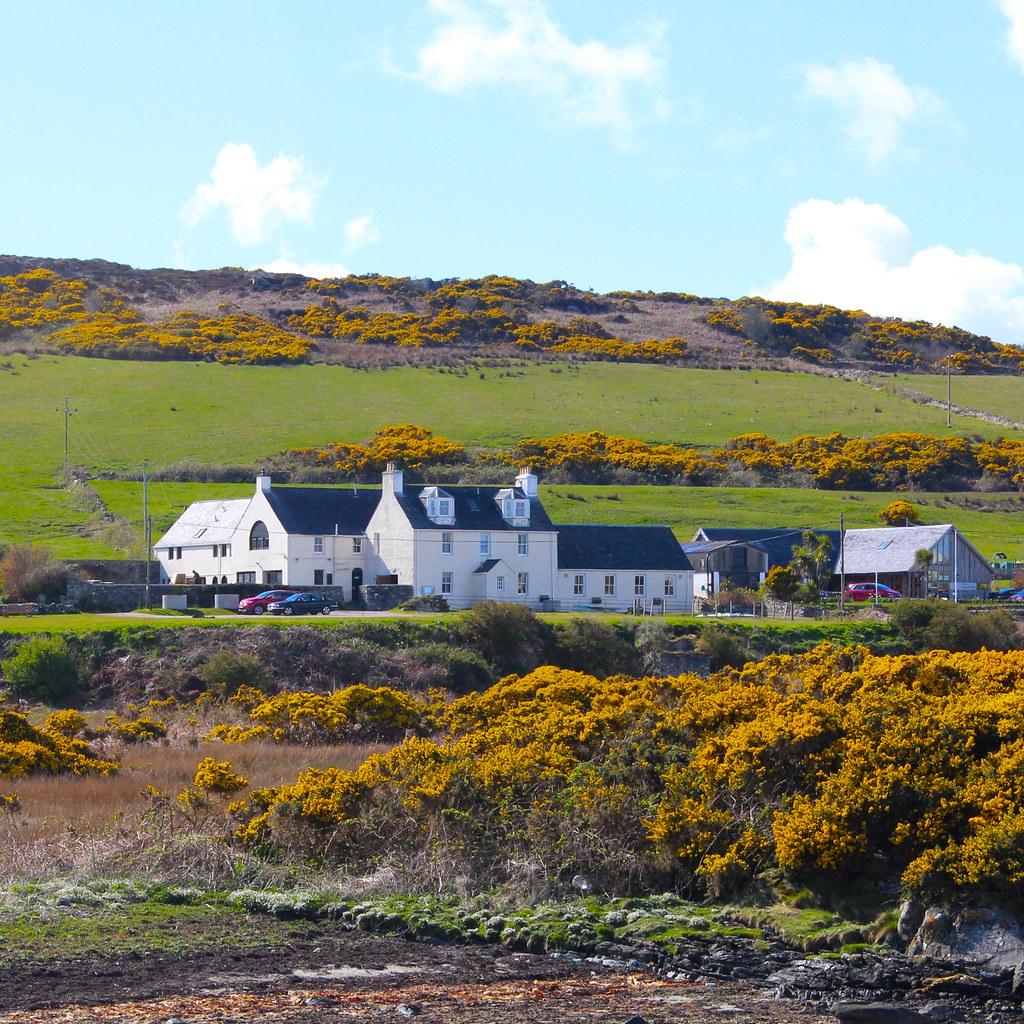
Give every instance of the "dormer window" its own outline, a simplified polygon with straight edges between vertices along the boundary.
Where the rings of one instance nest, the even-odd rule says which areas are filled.
[[[454,518],[454,500],[451,495],[437,487],[431,487],[425,489],[421,494],[421,499],[428,518],[435,522],[451,525]]]
[[[517,488],[508,488],[499,491],[494,498],[501,509],[502,517],[509,523],[516,526],[529,526],[530,512],[529,502],[524,493]]]

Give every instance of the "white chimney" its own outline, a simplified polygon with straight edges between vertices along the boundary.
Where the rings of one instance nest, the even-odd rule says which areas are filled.
[[[262,469],[260,469],[256,477],[256,486],[258,491],[268,492],[271,490],[272,482],[271,476]]]
[[[398,469],[395,462],[388,462],[382,477],[382,490],[384,494],[402,495],[404,491],[403,471]]]
[[[532,466],[528,465],[523,467],[517,475],[515,482],[517,487],[523,491],[530,499],[538,496],[538,477],[533,472]]]

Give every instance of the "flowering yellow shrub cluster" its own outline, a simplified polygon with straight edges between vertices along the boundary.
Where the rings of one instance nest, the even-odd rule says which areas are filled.
[[[436,436],[428,428],[413,424],[398,424],[381,428],[372,435],[367,445],[339,443],[316,449],[300,449],[289,453],[307,464],[332,466],[347,476],[376,475],[391,461],[406,468],[415,470],[427,467],[464,462],[465,447],[442,436]]]
[[[56,327],[84,319],[89,316],[84,304],[90,289],[84,281],[62,279],[51,270],[39,268],[20,274],[0,278],[0,335],[16,329],[39,329],[49,331]]]
[[[437,311],[430,314],[375,312],[363,305],[345,306],[329,295],[320,306],[308,306],[302,314],[294,314],[288,321],[294,329],[314,338],[332,338],[366,344],[413,346],[512,344],[520,347],[566,354],[581,354],[622,361],[663,362],[679,360],[686,354],[686,340],[681,338],[635,342],[608,337],[597,324],[576,318],[565,324],[552,322],[518,323],[514,315],[495,303],[503,300],[501,296],[489,292],[477,296],[479,308],[468,310],[444,302],[464,302],[466,298],[465,284],[443,286],[430,294],[429,302]]]
[[[115,713],[106,716],[104,727],[98,730],[98,734],[113,736],[129,744],[144,742],[165,737],[167,733],[167,725],[165,721],[155,719],[149,715],[141,715],[134,719],[126,719]]]
[[[293,842],[304,833],[311,852],[329,835],[331,856],[352,862],[373,860],[383,850],[418,850],[435,843],[437,856],[511,860],[524,856],[563,876],[578,870],[621,888],[629,884],[693,884],[721,895],[773,863],[796,875],[856,874],[869,862],[927,894],[962,886],[1001,892],[1024,884],[1024,651],[873,656],[865,649],[822,646],[803,656],[777,656],[705,679],[690,675],[667,679],[597,678],[551,666],[504,679],[488,690],[460,698],[437,713],[438,739],[412,738],[354,770],[305,770],[292,785],[257,792],[239,808],[241,839],[256,843]]]
[[[429,706],[408,693],[388,687],[369,688],[363,685],[353,685],[328,694],[309,692],[285,692],[269,697],[260,694],[259,702],[250,703],[246,694],[241,702],[249,708],[249,716],[255,725],[248,727],[220,724],[211,729],[210,738],[230,743],[238,743],[271,739],[275,742],[314,744],[400,739],[411,731],[419,731],[428,720]]]
[[[263,364],[301,361],[306,359],[313,346],[310,340],[280,328],[256,316],[241,313],[209,318],[185,310],[164,321],[149,324],[126,309],[95,314],[86,321],[62,328],[52,335],[52,342],[65,351],[86,355],[162,359],[201,359],[227,363]]]
[[[783,443],[759,432],[733,437],[724,447],[707,454],[674,445],[649,445],[641,441],[592,432],[585,434],[564,434],[546,438],[529,438],[492,458],[508,464],[530,463],[541,469],[564,468],[582,481],[595,478],[602,467],[614,466],[659,479],[712,480],[720,477],[731,465],[755,470],[768,482],[793,471],[809,474],[819,488],[890,489],[901,486],[951,486],[951,482],[978,479],[983,467],[979,464],[980,446],[960,438],[943,438],[907,432],[878,435],[871,438],[850,438],[838,433],[825,436],[804,435]],[[1021,442],[1004,442],[1006,452],[1024,450]],[[992,445],[984,446],[993,463],[996,459]]]
[[[608,470],[624,471],[659,482],[704,483],[723,479],[732,466],[754,471],[768,484],[795,472],[808,475],[817,487],[890,490],[903,487],[950,488],[969,485],[984,473],[1024,490],[1024,441],[1008,439],[976,442],[957,437],[941,437],[909,432],[888,433],[866,438],[852,438],[839,433],[821,436],[802,435],[790,441],[778,441],[761,432],[733,436],[722,448],[708,452],[670,444],[655,444],[596,431],[524,439],[509,449],[469,456],[462,444],[434,434],[427,428],[416,424],[399,424],[378,429],[367,444],[337,443],[322,448],[294,450],[288,454],[309,465],[333,467],[346,476],[371,478],[392,461],[412,470],[471,462],[483,465],[532,465],[543,472],[557,469],[576,482],[599,482],[609,476]]]
[[[908,369],[917,369],[929,364],[944,365],[946,361],[963,372],[1021,372],[1024,368],[1024,356],[1019,348],[994,342],[988,337],[973,334],[960,328],[936,325],[922,321],[879,320],[860,310],[844,310],[828,305],[806,305],[793,302],[771,301],[756,297],[740,299],[729,308],[713,310],[706,319],[709,324],[731,332],[746,335],[748,330],[742,315],[745,310],[760,315],[771,340],[759,335],[758,339],[766,348],[788,348],[792,356],[813,361],[831,361],[839,351],[849,358],[864,358]]]
[[[599,478],[604,468],[613,467],[666,481],[684,479],[695,483],[727,468],[723,460],[708,457],[694,450],[673,445],[651,445],[639,440],[611,435],[598,431],[584,433],[567,433],[544,438],[525,438],[513,447],[492,455],[479,456],[481,461],[492,461],[510,465],[530,464],[542,471],[558,468],[567,471],[573,479],[582,482]]]
[[[111,291],[91,288],[85,281],[64,279],[50,270],[41,268],[11,277],[0,277],[0,335],[14,330],[33,329],[45,334],[56,348],[76,354],[113,357],[171,359],[209,359],[227,363],[270,363],[306,360],[314,342],[282,329],[255,315],[234,314],[212,317],[186,311],[154,323],[146,322]]]
[[[97,774],[108,775],[118,771],[115,763],[98,758],[86,743],[77,737],[84,727],[85,721],[77,711],[56,712],[48,718],[41,729],[33,726],[23,714],[0,709],[0,778],[17,778],[38,773],[51,774],[70,773],[76,775]]]

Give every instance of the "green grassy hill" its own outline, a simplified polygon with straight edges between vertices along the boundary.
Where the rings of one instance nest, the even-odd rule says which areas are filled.
[[[944,412],[847,380],[798,373],[697,370],[634,364],[523,364],[513,367],[356,369],[339,366],[246,367],[206,363],[117,361],[46,356],[11,358],[0,375],[0,541],[31,539],[47,542],[65,556],[114,556],[116,540],[89,526],[98,509],[85,497],[76,498],[58,485],[63,457],[63,398],[70,398],[69,457],[90,474],[140,472],[144,459],[157,468],[186,460],[212,465],[253,463],[288,448],[342,440],[359,441],[384,424],[412,421],[482,449],[560,432],[599,430],[651,440],[714,446],[743,431],[762,431],[782,439],[805,433],[840,431],[854,435],[909,429],[937,434],[1022,435],[972,417],[956,416],[947,431]],[[727,488],[618,488],[625,506],[642,516],[648,502],[655,502],[652,521],[673,523],[684,537],[692,523],[727,519],[702,510],[697,518],[675,512],[672,506],[693,507],[698,492],[707,491],[713,504],[726,503]],[[1016,378],[983,378],[971,384],[985,400],[1005,401]],[[772,514],[764,496],[772,488],[737,492],[737,508],[759,517]],[[837,518],[829,508],[836,494],[801,492],[827,523]],[[98,490],[114,511],[138,520],[114,493],[121,485],[101,485]],[[167,510],[193,499],[190,485],[168,485]],[[237,489],[211,486],[206,496],[247,492],[246,484]],[[780,507],[780,521],[790,523],[799,510]],[[601,502],[610,517],[617,504]],[[977,496],[995,507],[1000,498]]]

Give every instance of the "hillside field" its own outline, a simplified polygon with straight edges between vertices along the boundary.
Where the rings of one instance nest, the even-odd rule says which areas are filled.
[[[838,529],[840,512],[844,513],[847,528],[879,526],[878,513],[891,499],[891,495],[874,492],[824,491],[811,489],[722,487],[541,485],[541,497],[553,521],[567,523],[649,524],[671,526],[680,540],[689,540],[701,525]],[[987,557],[999,549],[1013,558],[1024,558],[1024,494],[914,493],[901,494],[919,508],[924,523],[955,523]],[[253,493],[253,484],[161,483],[150,484],[150,507],[155,541],[192,500],[243,497]],[[140,528],[142,507],[141,484],[127,481],[96,481],[94,488],[110,510]]]
[[[1019,422],[1024,421],[1024,377],[1016,376],[953,376],[951,383],[951,397],[953,405],[966,409],[976,410]],[[895,387],[917,392],[942,402],[946,401],[947,385],[945,376],[925,375],[895,377]]]
[[[471,370],[401,367],[365,371],[341,366],[245,367],[206,363],[121,361],[49,356],[14,356],[0,369],[0,541],[37,539],[65,557],[116,557],[114,541],[88,527],[97,508],[57,486],[63,457],[63,399],[70,403],[69,459],[90,474],[140,472],[144,459],[157,468],[188,459],[207,464],[250,464],[287,448],[364,439],[378,426],[415,421],[472,446],[486,448],[563,431],[601,430],[649,440],[714,446],[741,432],[762,431],[778,438],[837,430],[854,435],[907,429],[938,434],[1021,435],[977,419],[955,416],[952,431],[945,428],[945,411],[845,380],[801,373],[699,370],[660,366],[609,363],[478,366]],[[585,514],[596,521],[616,522],[616,514],[672,524],[683,537],[702,522],[730,520],[718,506],[730,488],[619,488],[623,503],[601,502],[604,516]],[[736,516],[752,516],[755,523],[792,522],[800,510],[765,496],[801,494],[816,526],[836,521],[838,493],[737,490]],[[159,485],[184,488],[153,500],[165,502],[154,535],[192,495],[191,485]],[[1000,402],[1016,378],[963,379]],[[124,500],[115,493],[129,484],[99,483],[98,491],[119,514]],[[988,534],[1007,550],[1014,544],[1001,524]],[[202,489],[205,495],[247,493],[246,485]],[[1011,507],[1012,498],[977,495],[986,505]],[[141,520],[141,500],[124,513],[129,520]]]

